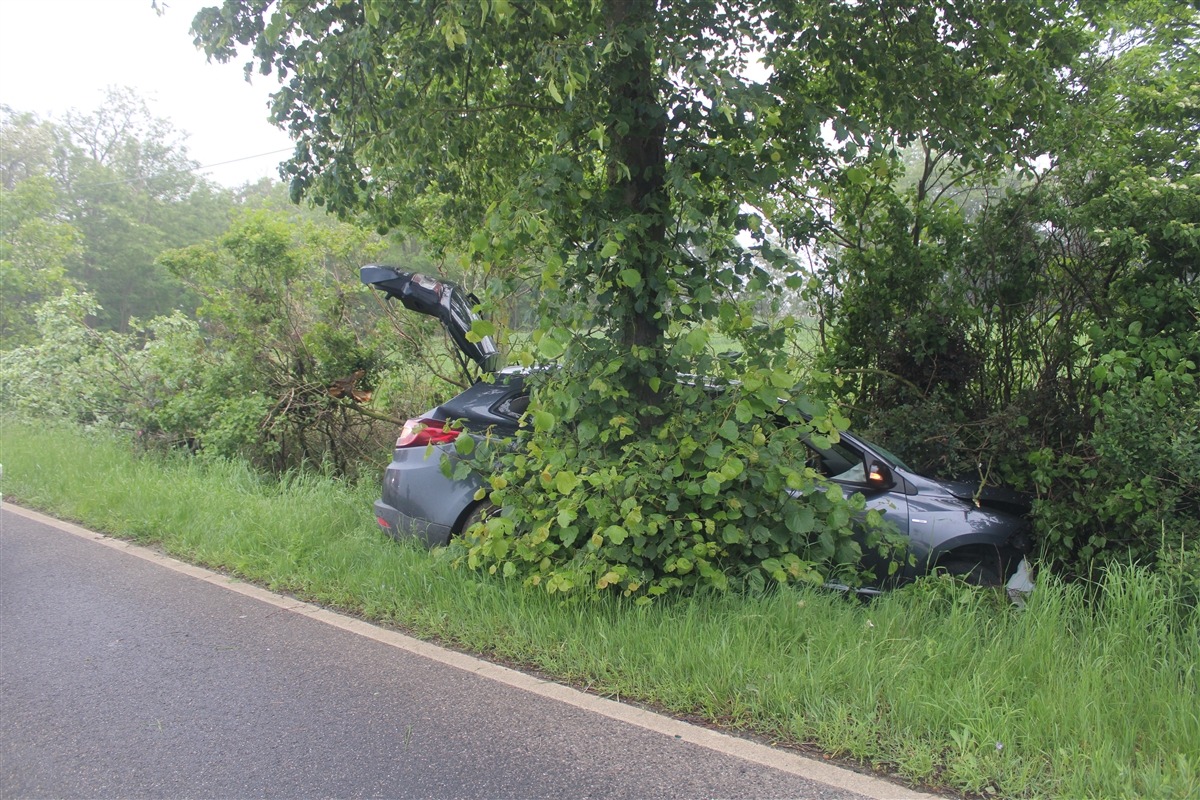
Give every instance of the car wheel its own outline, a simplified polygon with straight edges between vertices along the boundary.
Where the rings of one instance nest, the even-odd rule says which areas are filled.
[[[994,587],[1003,584],[996,564],[988,562],[994,562],[996,558],[995,554],[969,553],[951,553],[942,559],[937,566],[939,570],[973,585]]]
[[[493,504],[485,501],[476,505],[466,517],[458,532],[460,535],[464,535],[473,527],[481,523],[498,511],[497,507]]]

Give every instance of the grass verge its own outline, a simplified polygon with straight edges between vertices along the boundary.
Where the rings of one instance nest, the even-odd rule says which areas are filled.
[[[1170,584],[1136,568],[1114,571],[1093,598],[1078,587],[1044,579],[1025,612],[1009,607],[994,595],[935,578],[865,605],[820,591],[779,591],[764,597],[702,596],[640,608],[621,602],[565,602],[451,567],[452,554],[396,544],[376,532],[369,510],[374,488],[353,489],[313,475],[270,481],[235,463],[139,456],[118,436],[4,420],[0,432],[5,498],[123,537],[159,545],[172,555],[478,653],[529,666],[603,694],[637,700],[791,746],[809,746],[879,768],[924,785],[982,795],[1072,797],[1200,797],[1200,613],[1175,601]]]

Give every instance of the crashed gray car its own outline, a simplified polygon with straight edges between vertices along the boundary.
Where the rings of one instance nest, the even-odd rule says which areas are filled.
[[[468,335],[478,301],[450,282],[377,264],[361,267],[361,281],[402,302],[409,310],[438,318],[463,354],[495,377],[479,381],[456,396],[405,423],[384,474],[381,498],[373,504],[378,525],[395,539],[414,537],[431,547],[443,545],[478,521],[487,503],[474,498],[483,481],[475,475],[463,480],[452,479],[442,470],[442,458],[456,459],[455,438],[489,432],[500,437],[515,435],[529,400],[525,386],[526,370],[496,368],[499,352],[490,336],[474,341]],[[981,585],[1022,584],[1025,578],[1030,541],[1027,503],[1020,496],[990,487],[931,478],[916,473],[893,454],[847,433],[827,448],[814,448],[812,463],[848,494],[862,493],[869,509],[877,509],[907,540],[909,557],[891,580],[900,584],[939,568]]]

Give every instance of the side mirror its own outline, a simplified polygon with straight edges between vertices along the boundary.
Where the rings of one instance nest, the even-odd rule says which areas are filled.
[[[877,488],[884,489],[890,488],[894,484],[894,480],[891,471],[886,465],[879,461],[872,461],[869,466],[867,472],[867,483],[872,486]]]

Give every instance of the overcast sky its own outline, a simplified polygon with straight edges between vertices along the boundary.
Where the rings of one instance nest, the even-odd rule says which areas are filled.
[[[277,164],[292,150],[289,137],[266,121],[268,94],[275,86],[275,78],[255,75],[252,85],[245,82],[241,62],[226,64],[210,63],[193,45],[188,29],[197,10],[220,0],[166,0],[166,13],[158,17],[148,0],[0,0],[0,102],[17,110],[34,112],[43,118],[59,119],[67,110],[92,111],[100,104],[106,86],[131,87],[147,102],[153,114],[170,120],[177,129],[188,132],[188,155],[206,167],[200,171],[222,184],[233,186],[265,176],[278,179]]]

